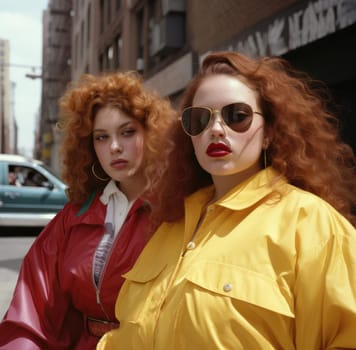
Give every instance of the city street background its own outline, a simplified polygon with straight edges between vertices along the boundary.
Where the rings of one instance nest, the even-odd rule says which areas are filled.
[[[14,86],[13,96],[12,101],[14,116],[16,118],[18,130],[18,148],[21,154],[32,156],[33,146],[34,148],[35,124],[36,118],[40,112],[41,82],[39,79],[35,80],[25,77],[27,73],[37,74],[41,74],[42,58],[42,33],[43,27],[42,23],[43,11],[47,8],[48,0],[33,0],[29,1],[13,0],[0,0],[0,39],[9,40],[10,46],[10,58],[9,65],[10,79]]]
[[[24,256],[36,237],[35,236],[21,237],[5,237],[1,236],[0,239],[0,318],[1,320],[9,305],[17,279],[19,270]]]

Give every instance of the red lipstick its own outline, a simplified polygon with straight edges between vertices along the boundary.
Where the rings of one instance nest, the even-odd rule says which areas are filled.
[[[222,143],[211,143],[208,147],[206,151],[206,154],[211,157],[222,157],[227,155],[232,152],[230,148],[226,144]]]
[[[119,159],[115,160],[110,163],[111,167],[118,169],[124,168],[127,164],[128,162],[126,160],[122,159]]]

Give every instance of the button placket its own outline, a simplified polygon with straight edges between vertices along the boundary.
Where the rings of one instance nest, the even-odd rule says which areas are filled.
[[[205,208],[204,212],[203,210],[203,215],[202,215],[192,236],[191,235],[191,240],[187,243],[185,247],[185,250],[182,255],[183,257],[187,251],[190,251],[196,249],[197,245],[196,241],[195,243],[196,237],[196,235],[201,226],[203,222],[210,213],[214,211],[216,205],[212,204]]]
[[[192,250],[196,248],[196,245],[194,241],[190,241],[186,246],[187,251],[188,250]]]

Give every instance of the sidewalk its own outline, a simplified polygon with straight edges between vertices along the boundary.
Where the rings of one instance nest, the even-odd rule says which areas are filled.
[[[12,297],[13,291],[15,287],[22,260],[35,238],[36,237],[0,237],[0,320],[1,320],[8,307]]]

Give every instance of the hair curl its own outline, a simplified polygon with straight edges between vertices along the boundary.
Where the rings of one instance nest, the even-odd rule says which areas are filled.
[[[159,96],[156,92],[146,89],[140,76],[136,73],[130,71],[96,76],[87,74],[82,76],[78,81],[71,84],[59,102],[60,110],[58,128],[63,134],[60,150],[60,155],[63,161],[62,178],[68,186],[68,196],[71,201],[81,204],[85,202],[93,191],[103,190],[109,179],[100,165],[94,150],[92,133],[94,120],[96,113],[101,107],[108,106],[120,109],[133,118],[137,119],[143,126],[145,131],[144,158],[144,172],[147,182],[147,193],[157,180],[161,178],[167,166],[167,158],[173,143],[165,136],[176,116],[168,100]],[[90,169],[95,162],[95,171],[100,174],[103,178],[107,177],[107,181],[98,180]]]
[[[251,59],[238,53],[230,52],[217,52],[209,55],[204,59],[200,71],[188,86],[183,95],[180,108],[181,110],[191,105],[195,94],[201,83],[208,76],[214,74],[225,74],[238,77],[259,93],[259,102],[266,122],[266,132],[271,142],[267,152],[269,164],[286,177],[291,184],[315,194],[327,201],[355,225],[355,177],[355,157],[350,146],[340,140],[336,117],[330,114],[325,105],[326,99],[314,87],[316,82],[311,80],[305,73],[295,70],[282,58],[269,58]],[[161,208],[162,216],[168,221],[177,219],[183,215],[183,197],[213,182],[210,175],[203,170],[197,162],[191,140],[182,130],[177,121],[170,136],[176,145],[176,150],[171,156],[169,174],[160,185],[162,200],[167,206]]]

